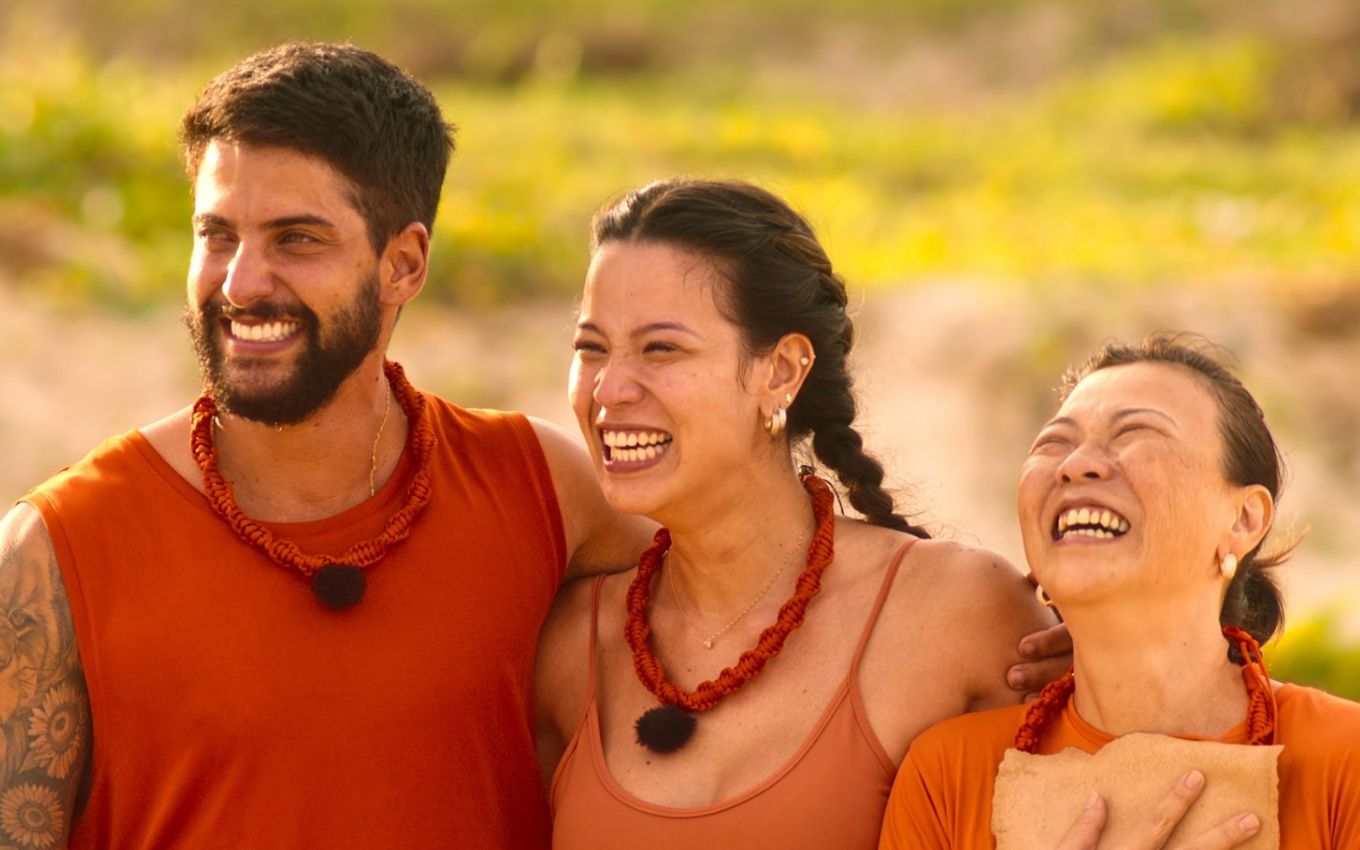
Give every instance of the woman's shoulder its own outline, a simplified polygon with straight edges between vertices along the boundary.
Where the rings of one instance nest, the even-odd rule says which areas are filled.
[[[905,557],[894,595],[899,602],[913,607],[913,617],[927,617],[949,627],[948,631],[965,652],[975,651],[978,644],[998,642],[1007,655],[1014,649],[1020,636],[1054,625],[1053,617],[1036,601],[1033,587],[1022,573],[1004,557],[990,550],[950,540],[929,539],[916,542]],[[958,628],[960,623],[985,624],[985,628]]]
[[[1356,766],[1360,766],[1360,704],[1312,687],[1286,683],[1278,689],[1276,695],[1278,710],[1278,737],[1280,741],[1297,752],[1317,751],[1333,757],[1342,756]]]
[[[984,548],[948,539],[920,538],[902,531],[869,524],[859,520],[843,518],[837,524],[837,563],[846,554],[860,572],[879,574],[899,553],[902,559],[897,584],[913,583],[918,591],[932,590],[968,598],[975,592],[995,590],[1019,592],[1023,595],[1032,593],[1022,574],[1002,556]]]

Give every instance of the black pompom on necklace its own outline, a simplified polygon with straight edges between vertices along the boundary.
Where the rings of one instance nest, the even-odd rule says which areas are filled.
[[[236,504],[230,483],[219,472],[213,425],[217,409],[214,401],[205,391],[192,407],[190,442],[191,452],[202,474],[205,495],[215,512],[224,519],[241,540],[259,549],[278,565],[296,571],[309,580],[314,593],[326,608],[340,612],[361,602],[367,585],[364,569],[382,559],[391,547],[408,537],[415,519],[428,503],[431,491],[430,463],[436,442],[432,426],[425,420],[425,398],[408,382],[400,365],[388,360],[383,367],[389,384],[410,424],[410,441],[417,468],[406,490],[404,503],[377,536],[354,544],[338,556],[305,554],[293,541],[276,538],[265,525],[246,516]],[[370,491],[373,474],[370,469]]]

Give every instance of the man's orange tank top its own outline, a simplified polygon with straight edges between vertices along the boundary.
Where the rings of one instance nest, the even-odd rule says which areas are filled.
[[[858,683],[860,659],[900,564],[914,540],[903,545],[892,558],[853,655],[849,671],[813,730],[790,760],[765,781],[727,801],[694,809],[654,805],[630,794],[615,782],[605,761],[596,702],[596,621],[602,578],[596,580],[592,605],[589,675],[589,700],[583,720],[555,772],[551,794],[554,816],[553,847],[557,850],[693,850],[699,848],[775,847],[785,850],[853,850],[876,847],[882,818],[896,768],[868,723]]]
[[[532,674],[537,634],[565,571],[565,545],[560,515],[545,458],[530,424],[521,415],[461,409],[427,395],[426,414],[436,433],[431,499],[406,539],[370,568],[363,603],[343,613],[323,609],[304,579],[243,542],[137,432],[113,438],[26,497],[40,511],[60,560],[88,688],[94,732],[88,798],[73,828],[71,848],[463,848],[540,848],[549,845],[548,817],[532,747]],[[308,553],[336,553],[379,532],[400,505],[414,469],[409,446],[395,474],[370,500],[327,520],[269,526],[277,536],[293,539]]]

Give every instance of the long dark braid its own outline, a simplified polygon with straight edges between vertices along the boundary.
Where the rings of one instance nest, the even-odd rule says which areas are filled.
[[[767,352],[787,333],[802,333],[812,342],[816,358],[798,395],[788,411],[788,434],[793,442],[810,435],[815,457],[836,473],[851,505],[871,523],[926,537],[930,534],[895,511],[894,498],[883,488],[884,468],[864,450],[862,438],[853,425],[857,413],[847,361],[854,339],[853,324],[847,313],[847,289],[806,221],[779,198],[757,186],[735,181],[665,180],[639,188],[600,212],[594,221],[592,249],[608,242],[649,241],[674,245],[711,259],[727,285],[718,291],[718,307],[740,328],[749,353]]]

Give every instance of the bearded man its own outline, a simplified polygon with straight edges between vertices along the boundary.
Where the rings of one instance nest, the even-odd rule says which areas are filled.
[[[194,241],[185,318],[204,376],[205,392],[194,405],[101,445],[83,461],[32,491],[3,521],[0,602],[7,602],[0,652],[0,846],[101,848],[202,847],[258,848],[545,847],[549,825],[532,749],[532,672],[537,631],[561,581],[584,569],[629,565],[649,531],[608,511],[581,448],[548,425],[513,414],[465,410],[415,390],[384,354],[400,309],[421,290],[427,275],[431,229],[452,144],[451,131],[429,91],[389,62],[352,46],[291,44],[247,58],[209,84],[183,120],[181,140],[194,195]]]

